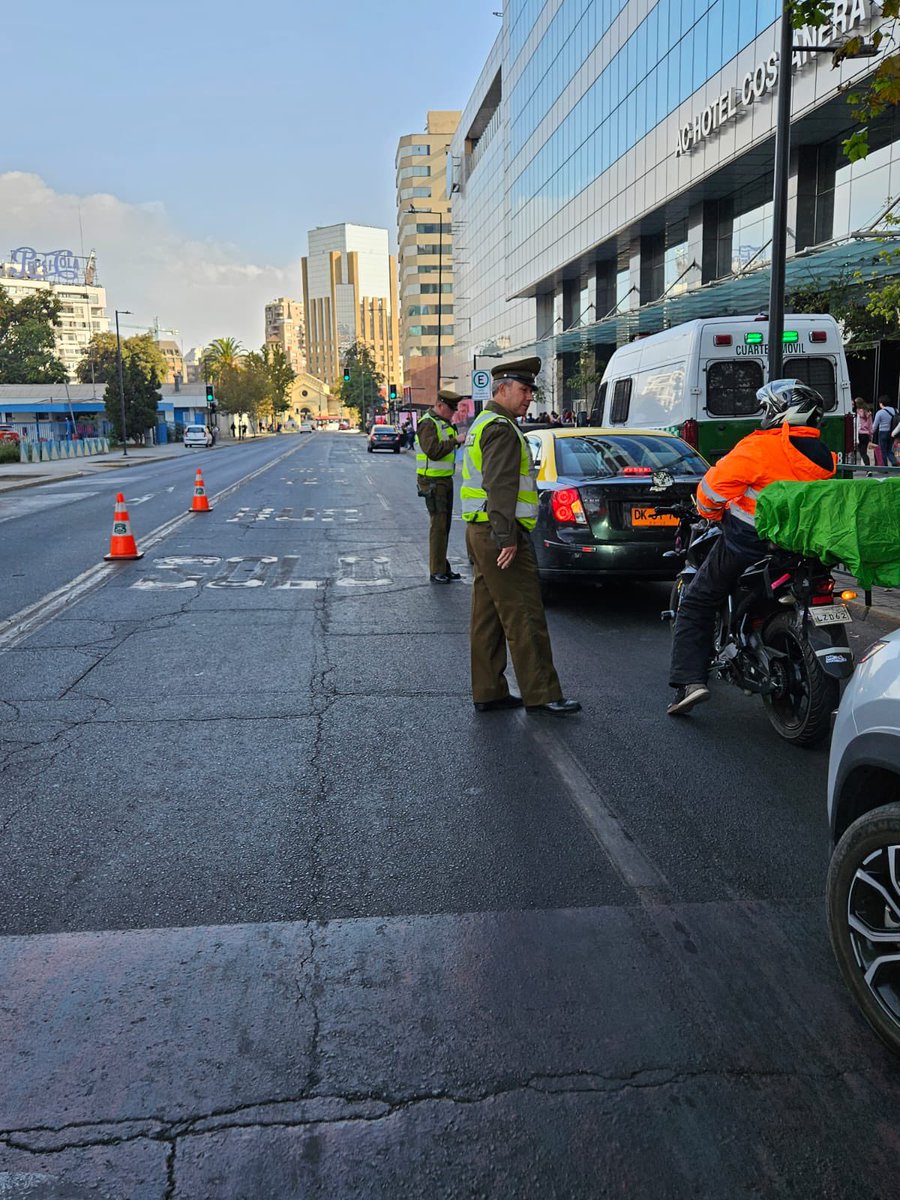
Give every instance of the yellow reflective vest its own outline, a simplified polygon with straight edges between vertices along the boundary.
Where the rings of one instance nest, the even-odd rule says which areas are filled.
[[[446,455],[440,459],[430,459],[423,450],[417,432],[416,441],[416,470],[418,475],[431,478],[452,477],[455,469],[455,447]],[[421,420],[419,424],[420,429],[422,421],[429,420],[436,425],[440,439],[444,440],[448,435],[455,435],[455,429],[451,424],[428,412]]]
[[[460,492],[463,520],[470,522],[488,522],[487,497],[482,472],[482,458],[481,437],[486,426],[495,420],[505,420],[513,428],[520,444],[520,469],[515,518],[522,527],[530,531],[536,526],[539,499],[533,465],[527,443],[514,421],[497,413],[486,410],[479,414],[469,430],[464,449],[462,468],[462,486]]]

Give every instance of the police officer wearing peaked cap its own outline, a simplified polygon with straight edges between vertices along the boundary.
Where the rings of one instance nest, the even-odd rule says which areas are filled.
[[[475,708],[480,712],[524,706],[528,712],[565,716],[578,712],[582,706],[575,700],[564,699],[553,661],[530,532],[536,524],[538,496],[531,454],[515,419],[528,412],[542,361],[536,357],[503,364],[492,370],[492,399],[470,426],[463,458],[461,498],[468,553],[474,567],[470,630],[472,690]],[[507,643],[522,697],[510,695],[506,678]]]
[[[430,520],[429,543],[429,562],[430,582],[437,584],[448,584],[462,577],[452,570],[446,555],[452,518],[453,494],[453,480],[457,447],[465,441],[464,435],[459,435],[451,422],[461,396],[451,389],[441,389],[434,405],[419,421],[416,440],[417,491],[424,497]]]

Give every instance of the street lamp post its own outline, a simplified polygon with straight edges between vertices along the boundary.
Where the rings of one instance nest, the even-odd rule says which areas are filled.
[[[414,215],[422,214],[437,215],[439,220],[438,266],[437,345],[436,386],[435,403],[441,386],[442,324],[442,283],[443,257],[442,253],[443,245],[443,213],[438,210],[424,209],[416,209],[411,203],[407,212]]]
[[[793,55],[795,49],[810,53],[834,53],[834,47],[794,46],[790,0],[784,0],[782,6],[779,55],[779,71],[776,125],[773,195],[773,226],[769,310],[768,358],[768,377],[770,381],[781,377],[783,369],[783,351],[788,193]],[[878,48],[874,41],[864,41],[846,58],[867,58],[877,56]]]
[[[132,315],[131,310],[115,310],[117,354],[117,368],[122,429],[123,455],[127,457],[127,440],[123,372],[119,320],[119,315]]]

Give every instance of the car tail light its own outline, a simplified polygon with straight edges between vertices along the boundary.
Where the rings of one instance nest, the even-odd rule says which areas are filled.
[[[833,596],[835,584],[833,579],[829,577],[824,577],[813,581],[812,586],[811,605],[816,606],[832,605],[833,601]]]
[[[621,474],[631,476],[639,475],[643,476],[648,475],[652,475],[653,469],[648,466],[628,466],[621,469]]]
[[[587,522],[580,496],[577,489],[559,489],[551,494],[551,512],[556,523],[560,525],[585,525]]]
[[[825,343],[827,340],[827,332],[823,330],[812,330],[809,335],[809,339],[811,343]]]
[[[689,418],[682,424],[681,435],[682,439],[690,445],[693,449],[698,449],[698,424],[695,418]]]
[[[729,334],[716,334],[714,337],[714,346],[732,346],[732,336]]]
[[[844,453],[849,455],[854,449],[854,418],[852,413],[846,413],[844,419],[844,430],[843,447]]]

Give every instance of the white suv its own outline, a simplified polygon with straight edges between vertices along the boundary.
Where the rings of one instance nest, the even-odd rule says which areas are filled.
[[[186,448],[195,447],[210,447],[213,443],[213,437],[212,432],[208,426],[202,425],[192,425],[185,427],[183,438],[183,443]]]
[[[835,723],[829,761],[828,810],[834,848],[827,881],[828,924],[833,948],[843,978],[869,1024],[894,1051],[900,1054],[900,633],[898,629],[875,643],[862,655],[842,697]]]

